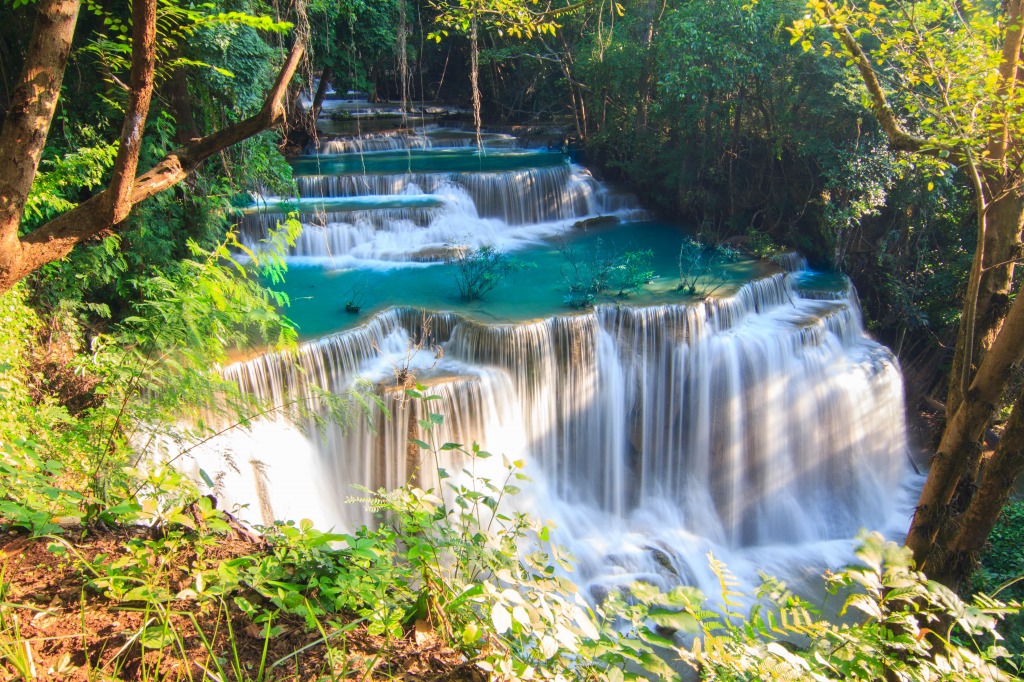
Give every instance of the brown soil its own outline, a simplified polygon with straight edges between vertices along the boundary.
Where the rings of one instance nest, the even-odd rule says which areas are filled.
[[[32,398],[40,404],[50,397],[54,398],[74,416],[89,408],[97,407],[103,399],[95,394],[95,389],[100,379],[75,371],[74,362],[79,349],[74,330],[60,323],[54,316],[48,323],[41,323],[28,345],[30,366],[27,377]]]
[[[301,620],[284,617],[274,622],[281,632],[266,641],[262,628],[232,606],[227,610],[234,636],[230,638],[224,612],[209,604],[202,608],[193,601],[172,601],[166,605],[180,641],[158,649],[141,647],[138,635],[155,615],[136,604],[115,604],[85,586],[83,576],[70,558],[48,550],[51,540],[7,533],[0,537],[0,581],[6,585],[6,616],[0,624],[0,680],[20,679],[8,657],[13,646],[21,657],[28,646],[35,677],[40,680],[221,680],[210,650],[223,660],[224,681],[258,680],[261,663],[265,669],[263,680],[387,680],[432,681],[481,680],[476,668],[459,652],[443,644],[430,632],[410,632],[397,642],[370,635],[362,625],[331,639],[329,651],[318,631],[308,631]],[[130,528],[89,534],[72,545],[84,557],[90,560],[102,553],[117,557],[127,540],[144,535],[145,529]],[[223,560],[259,552],[258,545],[243,539],[224,539],[207,554],[208,559]],[[232,669],[236,651],[243,674],[239,679]]]

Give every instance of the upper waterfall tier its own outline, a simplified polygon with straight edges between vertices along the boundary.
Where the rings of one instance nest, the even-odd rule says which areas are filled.
[[[515,137],[494,133],[482,135],[483,148],[476,147],[474,133],[445,129],[423,129],[416,131],[390,131],[353,138],[326,139],[318,145],[318,153],[290,160],[300,199],[259,198],[242,216],[239,225],[243,242],[251,249],[257,248],[287,212],[295,211],[307,230],[288,255],[332,268],[437,261],[453,242],[471,249],[491,243],[504,250],[516,250],[554,236],[580,220],[609,215],[622,220],[635,220],[644,216],[633,196],[596,181],[588,171],[570,163],[565,152],[542,149],[519,149]]]
[[[474,247],[490,243],[505,249],[517,248],[557,234],[579,220],[597,216],[612,215],[625,220],[643,216],[633,197],[598,183],[585,169],[562,162],[553,166],[496,172],[435,171],[388,174],[316,175],[296,178],[302,199],[295,203],[284,200],[264,200],[252,208],[240,221],[242,240],[254,248],[280,220],[285,210],[296,210],[307,231],[291,251],[291,256],[320,259],[326,264],[339,265],[347,261],[393,262],[433,260],[452,242]]]
[[[413,149],[397,151],[337,154],[324,154],[293,158],[290,162],[295,177],[301,177],[325,175],[442,172],[461,173],[515,171],[529,169],[565,166],[568,162],[564,154],[558,151],[509,149],[480,151],[475,148]]]
[[[310,149],[310,153],[333,154],[421,149],[461,147],[475,147],[477,143],[476,135],[472,132],[459,129],[434,127],[421,129],[417,131],[390,131],[368,134],[358,137],[325,137]],[[518,146],[518,142],[514,136],[505,133],[481,133],[481,143],[488,148],[513,148]]]
[[[455,204],[459,194],[468,197],[470,204],[462,209],[463,219],[498,218],[508,225],[523,225],[577,219],[607,211],[599,186],[586,171],[563,164],[544,168],[531,168],[498,172],[461,172],[457,171],[423,172],[377,175],[320,175],[297,178],[297,185],[302,197],[353,197],[424,192],[430,194],[448,194]]]

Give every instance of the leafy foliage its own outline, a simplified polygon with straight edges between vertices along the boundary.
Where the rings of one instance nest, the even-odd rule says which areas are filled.
[[[679,272],[679,282],[677,289],[691,296],[699,295],[702,299],[711,296],[728,282],[727,266],[738,259],[738,254],[732,249],[722,244],[707,246],[691,238],[685,238],[681,245],[678,258]]]
[[[461,298],[465,301],[478,300],[499,285],[504,279],[521,271],[529,266],[498,250],[493,244],[486,244],[475,248],[449,244],[445,254],[445,263],[454,267],[453,276]]]
[[[560,14],[571,12],[571,10],[554,10],[536,11],[530,4],[537,4],[521,0],[457,0],[453,2],[431,0],[431,4],[439,11],[436,21],[442,28],[428,36],[437,42],[449,35],[449,30],[455,30],[463,34],[468,34],[474,21],[501,34],[507,34],[516,38],[533,38],[535,34],[545,34],[554,35],[559,25],[557,21]]]
[[[981,593],[992,595],[1004,600],[1024,601],[1024,584],[1021,579],[1024,574],[1024,555],[1020,552],[1024,542],[1024,503],[1012,500],[1003,510],[999,520],[988,537],[989,545],[982,556],[979,569],[973,574],[964,591],[969,598]],[[1015,613],[1007,616],[1000,630],[1007,649],[1017,657],[1024,656],[1024,613]]]
[[[617,260],[612,270],[611,277],[612,288],[617,290],[617,296],[624,297],[637,292],[646,284],[654,280],[655,274],[651,266],[651,261],[653,257],[653,251],[649,250],[630,250],[623,253]]]
[[[949,151],[960,150],[966,152],[981,165],[995,161],[984,149],[992,132],[1009,124],[1008,137],[1019,137],[1021,122],[1016,114],[1024,103],[1024,94],[1018,89],[1002,93],[996,75],[1002,56],[1000,51],[1002,30],[997,7],[980,3],[963,6],[948,0],[927,0],[908,7],[898,3],[870,3],[866,6],[846,5],[832,9],[828,3],[817,0],[808,4],[806,17],[794,21],[790,30],[793,44],[799,42],[806,52],[818,48],[825,56],[832,55],[845,62],[849,57],[835,42],[835,34],[846,26],[859,35],[872,37],[872,59],[902,85],[891,93],[898,111],[909,119],[917,132],[927,138],[931,146],[947,152],[919,160],[941,174],[951,169]],[[825,27],[827,32],[815,32],[818,27]]]
[[[643,636],[644,623],[636,617],[644,614],[654,622],[700,635],[684,648],[662,638],[682,660],[699,672],[702,679],[725,680],[875,680],[890,677],[906,680],[980,680],[1013,679],[996,665],[1009,655],[997,643],[996,623],[1007,614],[1019,612],[1019,603],[1005,604],[981,595],[970,604],[961,601],[955,593],[914,571],[909,551],[883,539],[879,534],[864,534],[856,555],[861,563],[825,577],[830,593],[844,595],[839,616],[848,616],[844,622],[822,617],[818,608],[793,594],[781,582],[765,577],[748,616],[739,612],[745,596],[737,590],[738,583],[722,563],[709,554],[710,567],[721,585],[719,609],[707,609],[699,592],[683,588],[663,596],[650,586],[634,585],[630,592],[648,609],[630,612],[632,626]]]
[[[165,489],[170,484],[146,482],[155,470],[124,468],[135,447],[145,452],[147,445],[181,419],[190,415],[196,425],[193,438],[200,438],[210,427],[209,418],[243,421],[266,408],[221,377],[218,369],[228,350],[270,343],[286,349],[295,344],[295,331],[278,310],[286,302],[260,285],[260,278],[280,277],[283,267],[282,255],[300,228],[294,220],[273,234],[265,248],[241,264],[228,248],[233,236],[210,252],[193,244],[195,259],[178,262],[178,268],[142,282],[146,298],[110,332],[93,336],[88,355],[71,355],[64,360],[78,373],[91,377],[89,406],[76,415],[47,394],[35,403],[32,372],[39,351],[29,343],[41,323],[25,306],[19,289],[5,296],[13,324],[5,328],[11,349],[3,389],[7,398],[0,441],[4,449],[0,461],[4,471],[19,471],[6,488],[0,516],[8,524],[29,528],[36,532],[53,532],[52,518],[62,515],[89,520],[123,503],[134,505],[147,486]]]
[[[593,305],[598,295],[608,288],[611,277],[611,272],[615,264],[615,257],[603,240],[597,239],[589,253],[585,253],[580,247],[565,240],[559,246],[559,250],[565,261],[562,267],[562,280],[568,291],[563,300],[566,305],[573,308],[585,308]]]
[[[256,15],[238,11],[220,11],[216,3],[210,2],[188,6],[168,0],[157,4],[157,69],[155,75],[158,82],[168,78],[174,70],[185,67],[203,67],[230,78],[234,76],[230,70],[181,55],[181,47],[195,38],[199,32],[228,28],[230,32],[242,27],[266,33],[282,33],[291,29],[294,24],[275,20],[265,15]],[[118,85],[119,81],[126,81],[131,61],[131,29],[127,22],[104,6],[95,2],[86,2],[87,8],[101,19],[104,27],[82,51],[93,55],[102,66],[110,85]]]

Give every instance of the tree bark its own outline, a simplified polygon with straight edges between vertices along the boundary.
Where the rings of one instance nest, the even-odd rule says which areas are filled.
[[[966,334],[958,333],[951,372],[951,379],[946,402],[948,413],[952,414],[958,408],[963,397],[961,377],[970,375],[979,360],[990,347],[1009,308],[1015,267],[1014,260],[1020,257],[1020,237],[1024,215],[1024,197],[1018,190],[995,200],[987,207],[985,219],[990,228],[986,229],[982,244],[983,254],[977,297],[973,311],[972,346],[968,354]],[[969,356],[971,366],[964,368]],[[994,178],[986,184],[999,180]]]
[[[935,562],[928,576],[956,589],[977,568],[978,558],[1008,499],[1018,477],[1024,469],[1024,392],[1017,399],[995,451],[981,463],[981,470],[976,489],[965,512],[957,525],[958,531],[948,545],[946,556]]]
[[[403,113],[409,111],[409,83],[407,41],[407,13],[406,0],[399,0],[398,4],[399,16],[399,23],[396,33],[397,42],[396,46],[400,84],[401,109]]]
[[[956,509],[950,505],[962,479],[972,477],[980,456],[980,439],[1008,382],[1011,367],[1024,356],[1024,296],[1018,295],[990,349],[986,355],[960,405],[948,420],[921,495],[906,543],[913,551],[919,567],[923,570],[935,569],[949,549],[934,542],[941,535],[947,534],[957,520]]]
[[[479,54],[478,31],[478,23],[475,13],[470,20],[471,73],[472,104],[473,108],[476,138],[476,142],[478,150],[482,150],[481,123],[481,106],[479,84]]]
[[[0,131],[0,159],[4,160],[0,172],[0,272],[9,267],[8,260],[19,252],[18,232],[26,201],[36,174],[60,92],[80,5],[79,0],[40,0],[28,51],[19,82],[12,95],[10,108]]]
[[[185,68],[176,68],[166,82],[166,94],[170,107],[175,119],[176,127],[175,140],[179,145],[183,145],[199,137],[199,133],[188,91],[188,85]]]
[[[111,181],[108,187],[109,197],[109,221],[113,226],[124,220],[132,209],[131,197],[147,118],[153,92],[156,57],[155,49],[156,29],[156,0],[132,0],[132,56],[129,86],[129,93],[117,156],[114,163]]]
[[[269,92],[260,111],[256,115],[199,139],[167,154],[161,161],[141,175],[134,177],[138,154],[129,150],[119,154],[116,166],[123,170],[106,189],[18,240],[15,224],[14,241],[0,244],[0,293],[5,292],[20,279],[45,264],[64,257],[78,244],[110,230],[117,223],[112,218],[131,209],[136,204],[179,183],[209,157],[282,121],[285,117],[284,96],[305,50],[298,42],[292,49],[274,85]],[[136,117],[126,117],[123,136],[131,146],[142,122]],[[141,96],[136,98],[136,107],[129,103],[129,111],[141,112]],[[133,83],[134,79],[134,52],[133,48]],[[126,178],[133,178],[134,182],[127,182]]]
[[[315,129],[317,119],[318,119],[327,91],[333,77],[333,68],[327,65],[322,71],[318,82],[318,86],[311,105],[311,128]]]

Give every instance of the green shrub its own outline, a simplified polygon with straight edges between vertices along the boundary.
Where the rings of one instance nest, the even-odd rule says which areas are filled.
[[[500,251],[493,244],[486,244],[476,248],[466,247],[453,244],[449,244],[445,252],[445,263],[454,267],[454,279],[461,298],[465,301],[476,301],[492,290],[507,277],[523,270],[527,265]]]
[[[738,253],[733,249],[722,244],[705,245],[691,238],[683,238],[678,257],[679,279],[677,290],[692,296],[698,296],[702,299],[709,297],[728,283],[729,279],[727,266],[738,259]]]

